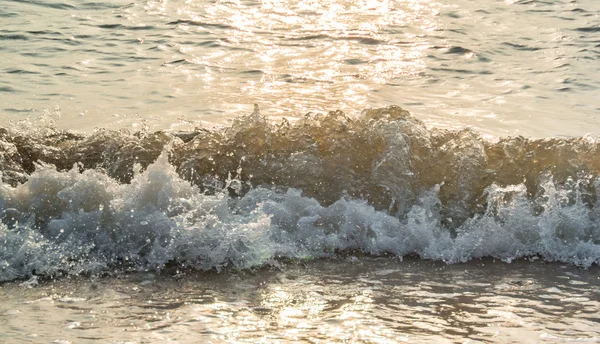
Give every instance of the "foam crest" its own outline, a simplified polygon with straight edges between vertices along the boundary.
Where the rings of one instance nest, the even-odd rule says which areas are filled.
[[[398,107],[367,111],[362,118],[350,118],[339,112],[302,119],[295,123],[271,123],[257,112],[222,130],[179,133],[138,133],[99,131],[87,137],[69,133],[23,137],[4,131],[0,139],[3,182],[0,187],[0,281],[38,276],[106,272],[115,269],[160,270],[175,263],[178,267],[199,269],[248,268],[277,263],[282,259],[309,259],[335,256],[340,252],[356,251],[374,255],[390,254],[400,257],[414,254],[424,258],[456,263],[489,256],[507,261],[531,255],[587,267],[600,263],[599,192],[597,139],[593,137],[535,140],[518,137],[489,142],[470,130],[456,132],[431,130]]]

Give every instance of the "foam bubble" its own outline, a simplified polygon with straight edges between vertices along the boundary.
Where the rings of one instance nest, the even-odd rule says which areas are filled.
[[[600,263],[600,242],[598,194],[600,183],[596,171],[596,138],[533,140],[515,138],[489,143],[471,131],[453,132],[427,130],[421,123],[395,107],[371,112],[361,119],[351,119],[339,113],[274,127],[257,113],[221,132],[200,131],[193,133],[136,133],[99,132],[89,137],[33,137],[25,147],[16,137],[4,136],[4,172],[21,168],[22,182],[6,180],[0,186],[0,281],[34,276],[106,272],[116,267],[140,270],[159,270],[172,263],[195,269],[249,268],[274,263],[283,258],[306,259],[335,256],[337,252],[354,250],[373,255],[390,254],[400,257],[414,253],[422,258],[457,263],[488,256],[508,261],[532,255],[586,267]],[[49,159],[26,162],[22,152],[27,149]],[[66,162],[50,163],[58,156],[66,157]]]

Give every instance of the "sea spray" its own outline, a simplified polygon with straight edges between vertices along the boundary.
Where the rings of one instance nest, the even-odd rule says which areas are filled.
[[[235,121],[229,128],[181,133],[177,132],[134,133],[99,130],[88,137],[59,131],[30,132],[23,136],[10,128],[2,132],[0,207],[2,222],[0,226],[0,281],[43,275],[98,273],[118,267],[159,270],[172,262],[198,270],[257,267],[284,258],[334,257],[337,251],[354,250],[373,255],[392,254],[400,257],[411,254],[452,263],[488,256],[508,261],[521,257],[539,255],[548,260],[565,262],[587,267],[600,262],[600,236],[597,201],[599,163],[596,138],[546,139],[505,138],[491,143],[470,130],[452,131],[430,129],[398,107],[366,111],[361,118],[351,118],[340,112],[306,117],[294,123],[271,123],[257,112]]]

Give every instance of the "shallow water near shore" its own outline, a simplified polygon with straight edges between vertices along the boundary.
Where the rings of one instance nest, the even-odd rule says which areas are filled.
[[[597,0],[526,1],[414,0],[258,1],[120,0],[85,2],[66,0],[6,1],[0,9],[0,76],[0,121],[17,121],[28,116],[36,117],[46,112],[60,115],[54,119],[61,128],[90,132],[95,128],[140,128],[147,124],[152,130],[221,124],[252,111],[252,104],[258,103],[266,116],[298,118],[309,112],[320,113],[339,109],[355,116],[366,108],[400,105],[431,126],[456,129],[468,126],[489,136],[579,136],[589,133],[600,134],[599,59],[599,6]]]
[[[529,1],[414,0],[256,1],[146,0],[140,1],[3,0],[0,6],[0,288],[0,343],[195,343],[199,342],[426,343],[528,343],[599,342],[600,196],[600,40],[600,2],[593,0]]]
[[[591,136],[568,139],[507,138],[497,141],[486,140],[473,131],[428,130],[424,124],[397,106],[368,111],[362,119],[352,119],[339,111],[291,123],[272,124],[257,111],[221,131],[147,132],[102,131],[85,136],[50,128],[24,136],[12,127],[2,133],[0,143],[9,148],[0,162],[4,172],[0,192],[0,274],[2,302],[0,324],[4,342],[110,343],[281,342],[360,342],[373,343],[418,342],[556,343],[599,341],[600,256],[598,138]]]
[[[2,342],[61,343],[149,343],[162,342],[185,343],[210,342],[253,343],[261,342],[362,343],[436,343],[558,343],[571,342],[594,343],[600,341],[600,272],[596,266],[586,270],[558,263],[546,263],[539,260],[521,260],[508,264],[488,259],[453,265],[411,258],[401,261],[391,258],[379,258],[349,255],[333,260],[320,260],[238,272],[161,274],[141,272],[110,277],[77,277],[37,284],[33,281],[6,283],[1,286],[0,325],[4,330],[0,336]]]

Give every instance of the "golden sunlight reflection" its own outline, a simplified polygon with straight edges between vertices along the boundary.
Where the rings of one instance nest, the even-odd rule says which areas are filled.
[[[262,109],[274,114],[302,115],[307,112],[337,109],[351,111],[367,107],[373,92],[399,78],[417,76],[424,70],[426,51],[430,45],[420,33],[424,30],[435,30],[439,4],[433,1],[351,0],[322,1],[306,0],[287,1],[277,0],[264,0],[254,6],[238,1],[219,1],[209,4],[197,1],[178,2],[176,12],[191,18],[194,23],[199,23],[191,29],[189,23],[182,23],[177,29],[184,31],[210,32],[225,27],[223,38],[214,42],[205,42],[214,46],[213,52],[200,52],[186,47],[179,47],[179,52],[187,56],[186,60],[198,66],[194,77],[216,92],[222,88],[234,87],[240,89],[227,101],[237,104],[260,103]],[[244,73],[247,81],[229,86],[231,73]],[[204,26],[207,15],[223,18],[226,22]],[[161,7],[156,3],[153,8]]]
[[[276,321],[280,330],[285,338],[293,340],[303,337],[305,338],[307,333],[313,333],[313,340],[317,342],[321,340],[330,341],[344,341],[354,339],[375,343],[389,343],[395,336],[397,341],[403,341],[408,338],[401,338],[394,335],[392,330],[381,324],[373,316],[375,310],[373,304],[372,293],[371,289],[340,288],[341,293],[345,295],[345,298],[340,298],[336,301],[331,299],[329,292],[318,285],[311,282],[311,286],[291,286],[287,288],[281,285],[268,286],[262,293],[259,312],[271,314],[272,321]],[[237,315],[237,325],[250,325],[246,320],[251,320]],[[254,327],[260,327],[261,317],[253,317]]]
[[[6,283],[0,291],[4,301],[0,306],[6,325],[13,333],[12,342],[30,342],[31,337],[40,342],[56,342],[55,337],[78,343],[83,338],[97,338],[103,342],[184,343],[419,343],[474,343],[594,342],[599,334],[596,315],[599,308],[597,271],[543,262],[519,261],[506,264],[491,260],[452,265],[415,259],[399,262],[384,258],[361,257],[356,260],[313,261],[301,266],[287,265],[281,270],[260,269],[246,272],[223,271],[218,274],[198,272],[178,277],[144,273],[90,280],[86,277],[60,280],[26,289],[22,283]],[[40,322],[40,315],[47,321]],[[30,336],[34,328],[36,336]]]

